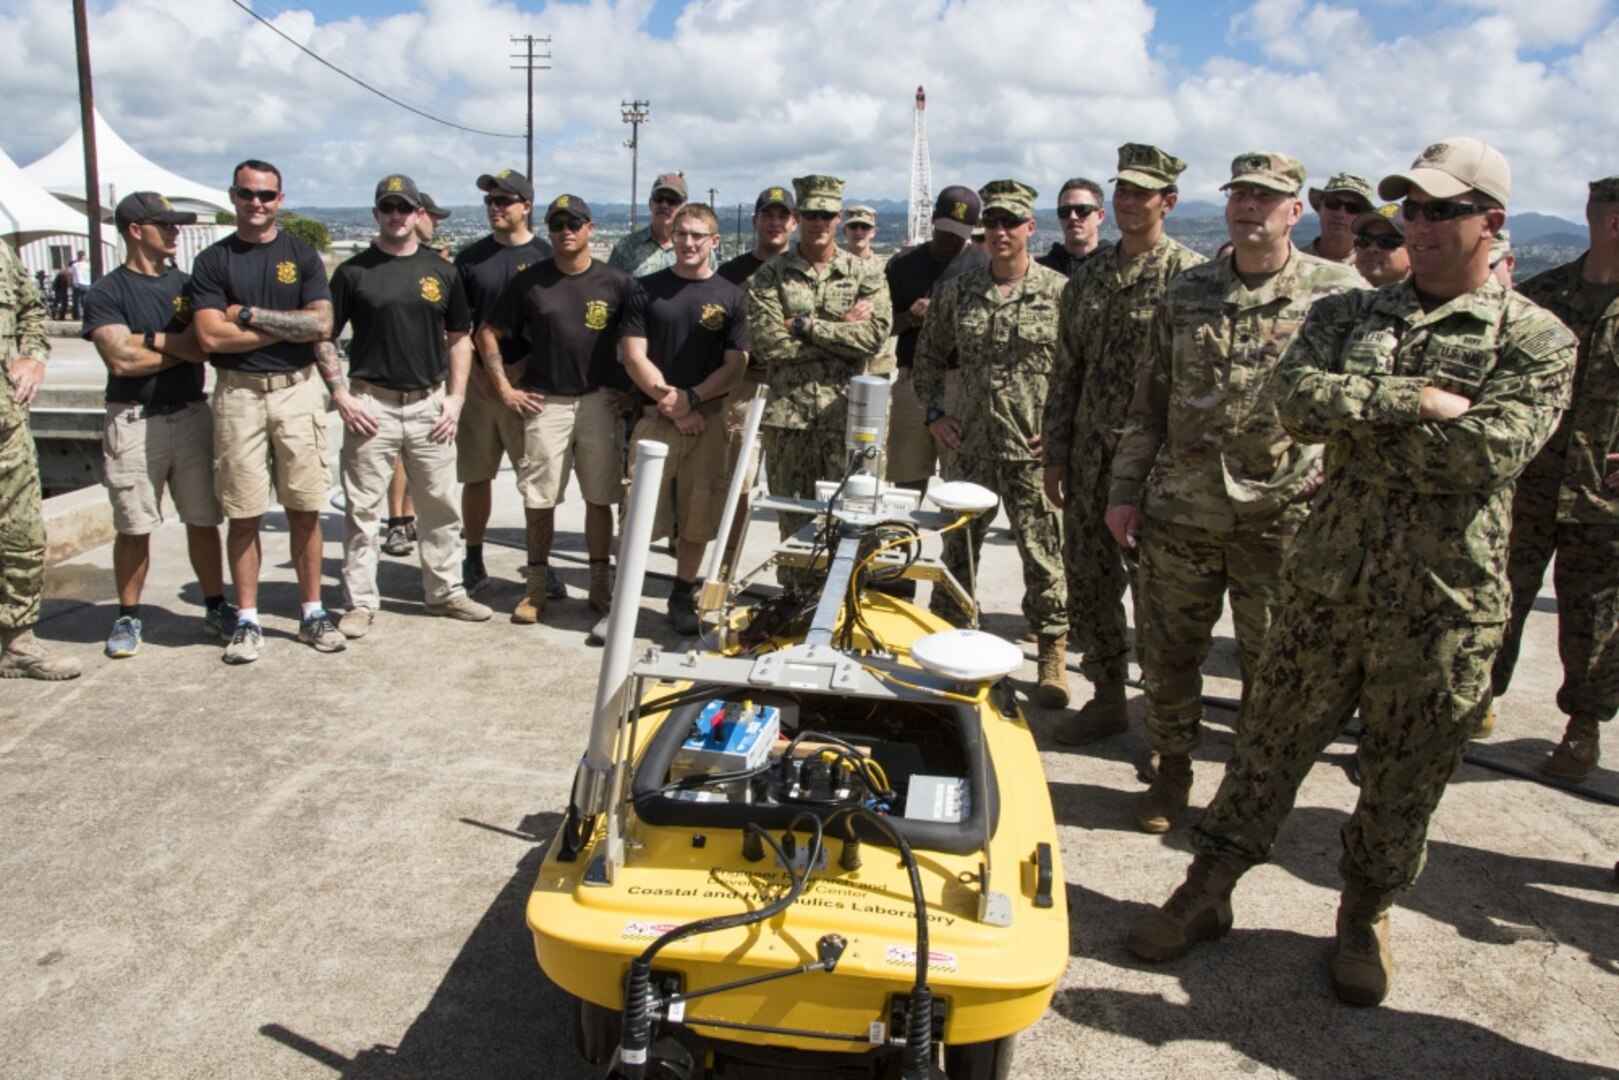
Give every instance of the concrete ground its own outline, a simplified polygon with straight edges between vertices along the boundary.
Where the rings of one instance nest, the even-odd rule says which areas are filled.
[[[582,751],[600,651],[585,647],[584,563],[557,560],[576,598],[552,606],[542,627],[515,627],[504,618],[520,595],[520,551],[489,549],[496,620],[472,626],[427,618],[413,561],[383,557],[384,611],[370,636],[338,655],[318,655],[295,641],[296,601],[282,518],[272,513],[265,540],[265,650],[257,665],[231,669],[201,632],[201,607],[177,524],[159,530],[145,600],[146,642],[137,658],[111,662],[99,650],[115,613],[109,546],[53,568],[41,635],[82,660],[85,676],[69,684],[0,683],[0,966],[0,1075],[22,1077],[594,1077],[573,1054],[564,997],[538,971],[522,916],[525,897]],[[1080,1076],[1619,1076],[1619,816],[1612,806],[1510,776],[1486,764],[1531,770],[1558,738],[1555,602],[1548,589],[1532,617],[1515,687],[1498,705],[1498,733],[1473,748],[1433,821],[1427,871],[1395,915],[1396,985],[1382,1009],[1354,1010],[1334,1000],[1325,971],[1337,899],[1338,828],[1354,805],[1347,738],[1330,749],[1305,783],[1272,862],[1239,886],[1233,934],[1159,968],[1135,961],[1122,944],[1131,922],[1174,888],[1187,863],[1186,825],[1161,838],[1136,832],[1131,811],[1146,750],[1140,730],[1080,753],[1055,748],[1048,735],[1059,714],[1030,708],[1058,818],[1071,924],[1071,960],[1050,1012],[1018,1041],[1017,1078]],[[992,533],[983,576],[988,628],[1017,640],[1023,629],[1016,555],[1003,523]],[[1228,714],[1215,712],[1197,767],[1194,804],[1206,804],[1232,747]],[[1208,693],[1235,697],[1235,658],[1226,621],[1208,666]],[[519,541],[519,503],[507,474],[497,481],[493,539]],[[338,605],[340,513],[324,514],[326,600]],[[581,553],[579,503],[559,516],[564,555]],[[646,601],[640,631],[672,646],[658,599]],[[1604,766],[1586,788],[1619,798],[1619,772]]]

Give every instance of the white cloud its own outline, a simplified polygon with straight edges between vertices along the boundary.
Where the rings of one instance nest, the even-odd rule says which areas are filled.
[[[908,180],[912,93],[925,83],[936,184],[1024,178],[1050,198],[1068,175],[1111,176],[1115,148],[1124,141],[1156,142],[1192,162],[1185,184],[1194,197],[1214,197],[1232,155],[1259,147],[1299,154],[1317,177],[1345,168],[1374,176],[1403,166],[1433,139],[1465,131],[1495,141],[1518,165],[1515,206],[1573,213],[1588,178],[1615,172],[1612,103],[1619,92],[1619,25],[1599,0],[1433,0],[1380,39],[1373,11],[1311,0],[1256,0],[1233,19],[1224,54],[1176,71],[1193,45],[1146,0],[691,0],[666,40],[647,31],[653,0],[553,1],[537,9],[501,0],[398,0],[398,15],[322,21],[292,0],[259,0],[277,27],[342,67],[416,107],[484,131],[521,132],[525,109],[523,73],[511,70],[511,33],[550,35],[551,70],[536,73],[536,182],[543,196],[563,190],[616,202],[628,197],[630,165],[619,101],[650,99],[652,120],[642,128],[641,178],[682,167],[696,190],[717,187],[722,205],[749,200],[760,187],[815,170],[844,176],[854,196],[903,198]],[[409,171],[442,202],[471,203],[478,172],[523,164],[524,143],[442,128],[384,102],[304,56],[225,0],[102,0],[91,17],[99,107],[126,139],[163,165],[217,186],[240,157],[265,157],[282,166],[293,205],[362,205],[378,175]],[[51,149],[77,127],[77,102],[69,5],[57,0],[0,0],[0,90],[9,105],[3,147],[23,165]]]

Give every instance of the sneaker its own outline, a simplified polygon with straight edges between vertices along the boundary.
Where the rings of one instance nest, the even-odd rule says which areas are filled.
[[[128,658],[137,654],[142,638],[142,623],[137,617],[121,616],[116,619],[105,645],[105,654],[110,658]]]
[[[554,568],[547,566],[546,571],[546,588],[548,599],[563,600],[568,598],[569,594],[566,586],[557,574]]]
[[[469,596],[474,595],[489,583],[489,576],[481,561],[475,562],[463,558],[462,569],[462,582],[465,593]]]
[[[223,601],[219,608],[205,612],[204,619],[205,632],[218,637],[221,641],[230,642],[234,635],[239,609],[234,605]]]
[[[237,621],[231,638],[223,653],[223,661],[232,664],[246,664],[258,660],[258,650],[262,643],[262,632],[258,623]]]
[[[464,594],[457,594],[443,602],[429,602],[424,605],[430,615],[472,622],[488,621],[492,615],[492,608],[471,599]]]
[[[369,630],[375,618],[375,611],[367,607],[359,606],[351,609],[342,615],[339,624],[339,630],[344,638],[352,640],[364,637]]]
[[[408,556],[414,551],[414,544],[405,525],[396,525],[387,529],[386,536],[381,546],[384,553],[397,557]]]
[[[346,646],[345,638],[334,626],[327,612],[323,609],[301,619],[297,638],[322,653],[333,653],[344,650]]]

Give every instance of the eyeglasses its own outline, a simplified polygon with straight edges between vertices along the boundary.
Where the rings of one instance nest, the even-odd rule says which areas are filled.
[[[404,202],[396,201],[391,201],[377,204],[376,210],[385,214],[406,215],[414,213],[416,208]]]
[[[689,242],[697,242],[711,238],[715,235],[707,232],[695,232],[687,230],[678,230],[673,233],[674,240]]]
[[[1405,241],[1403,237],[1395,233],[1386,233],[1374,235],[1367,233],[1360,233],[1355,236],[1354,243],[1357,248],[1366,249],[1374,245],[1383,250],[1388,251],[1396,250],[1404,246]]]
[[[1024,219],[1006,215],[992,214],[983,216],[981,221],[985,229],[1012,230],[1025,223]]]
[[[589,223],[587,219],[570,215],[557,215],[548,220],[547,225],[549,232],[577,232],[581,230]]]
[[[849,222],[844,225],[845,231],[868,231],[876,228],[872,224],[864,222]]]
[[[1490,208],[1481,204],[1439,200],[1418,203],[1407,200],[1401,205],[1401,213],[1406,221],[1415,221],[1420,217],[1431,223],[1449,222],[1464,217],[1487,213]]]
[[[1088,204],[1071,204],[1058,207],[1056,212],[1059,219],[1066,219],[1074,217],[1084,220],[1092,214],[1101,212],[1102,207]]]
[[[687,200],[683,197],[677,194],[671,193],[658,193],[651,196],[650,202],[654,204],[677,206],[684,204]]]
[[[799,216],[803,220],[822,222],[830,221],[839,216],[839,212],[835,211],[815,210],[801,210]]]
[[[273,203],[282,193],[278,190],[257,190],[235,185],[232,189],[232,194],[238,199],[244,202],[257,202],[265,204]]]
[[[1283,192],[1250,184],[1230,186],[1226,193],[1228,202],[1235,202],[1252,200],[1263,203],[1268,203],[1287,197]]]
[[[1370,208],[1359,199],[1344,199],[1331,196],[1323,197],[1322,208],[1326,210],[1360,213]]]
[[[507,195],[486,194],[482,202],[488,207],[495,207],[503,209],[525,201],[518,197]]]

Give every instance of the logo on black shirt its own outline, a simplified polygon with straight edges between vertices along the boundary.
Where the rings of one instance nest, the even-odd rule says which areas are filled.
[[[725,325],[725,310],[723,305],[711,303],[703,305],[698,321],[703,328],[712,331],[720,331]]]
[[[585,317],[585,324],[587,328],[594,330],[603,330],[608,326],[609,310],[607,302],[603,300],[591,300],[586,302]]]
[[[297,283],[297,268],[295,263],[291,261],[283,261],[276,264],[276,275],[279,283],[288,285]]]
[[[191,311],[191,302],[188,296],[181,294],[174,297],[172,301],[175,317],[185,320],[189,318]]]
[[[431,276],[426,276],[420,279],[420,293],[422,298],[431,303],[438,303],[443,296],[438,278]]]

